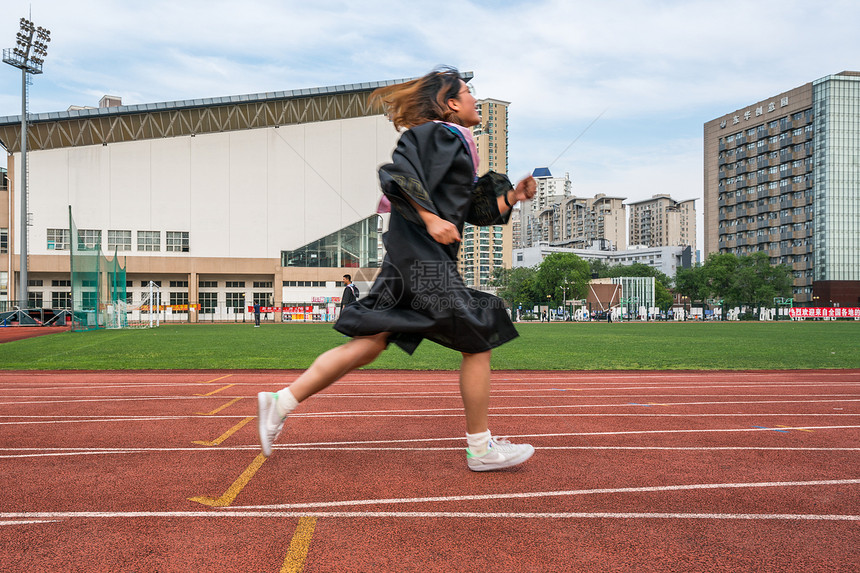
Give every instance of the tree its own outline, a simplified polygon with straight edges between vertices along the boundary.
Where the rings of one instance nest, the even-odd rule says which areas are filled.
[[[692,301],[697,300],[703,300],[707,297],[706,290],[706,279],[704,266],[697,264],[689,268],[677,270],[675,278],[675,289],[677,293],[688,298]]]
[[[526,308],[532,308],[537,302],[539,298],[535,288],[535,279],[537,272],[536,268],[528,267],[517,267],[510,269],[498,268],[494,269],[491,284],[498,287],[497,295],[507,302],[512,310],[522,306]]]
[[[570,253],[553,253],[546,257],[538,267],[535,279],[536,292],[541,303],[553,306],[562,306],[564,299],[585,298],[591,275],[591,270],[588,263],[577,255]]]
[[[731,253],[710,254],[702,266],[679,270],[676,276],[677,291],[690,299],[704,301],[709,298],[722,299],[730,305],[752,304],[756,305],[771,304],[774,297],[790,295],[792,283],[792,269],[786,265],[771,266],[768,254],[762,251],[739,257]]]
[[[787,296],[791,293],[792,279],[792,269],[786,265],[771,266],[768,254],[760,251],[747,256],[740,257],[734,279],[731,300],[738,303],[749,303],[759,306],[765,305],[769,306],[773,304],[773,298],[780,296]]]

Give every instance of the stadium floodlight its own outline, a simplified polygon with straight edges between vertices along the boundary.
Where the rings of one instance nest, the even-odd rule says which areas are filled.
[[[21,190],[21,215],[19,224],[20,232],[19,287],[17,296],[20,306],[26,307],[28,303],[28,256],[27,241],[29,218],[27,203],[27,165],[26,160],[28,93],[27,86],[29,82],[28,75],[41,74],[50,39],[50,31],[40,26],[36,27],[29,19],[20,18],[20,31],[16,34],[17,44],[15,48],[3,49],[3,62],[22,70],[21,152],[20,172]]]

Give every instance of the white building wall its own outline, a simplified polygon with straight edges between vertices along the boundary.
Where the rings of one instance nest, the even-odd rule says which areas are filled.
[[[101,229],[103,249],[107,250],[107,230],[132,230],[132,255],[250,258],[278,258],[282,250],[295,249],[373,214],[380,196],[377,175],[378,165],[388,162],[399,135],[384,115],[224,133],[29,152],[29,210],[33,214],[28,246],[31,255],[58,254],[47,250],[47,228],[68,228],[68,204],[72,207],[78,229]],[[190,253],[165,252],[165,231],[189,231]],[[161,231],[161,251],[154,253],[138,252],[137,231]]]

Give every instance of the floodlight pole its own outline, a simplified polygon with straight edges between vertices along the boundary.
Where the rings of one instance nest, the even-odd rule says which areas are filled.
[[[27,69],[22,67],[22,106],[21,129],[21,153],[20,170],[21,192],[20,201],[21,205],[20,212],[20,246],[18,299],[20,308],[29,307],[28,286],[28,218],[27,167],[26,163],[27,157]]]
[[[21,189],[20,235],[19,286],[17,297],[19,305],[26,308],[28,304],[28,259],[27,228],[29,224],[27,174],[27,123],[28,93],[27,88],[28,74],[41,74],[44,60],[47,54],[47,45],[50,41],[50,31],[41,27],[37,27],[30,21],[25,18],[20,18],[20,31],[17,35],[17,47],[3,50],[3,61],[11,66],[21,69],[22,75],[21,153],[20,170]]]

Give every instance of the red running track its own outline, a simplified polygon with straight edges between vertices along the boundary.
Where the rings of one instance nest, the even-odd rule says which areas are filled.
[[[533,443],[538,451],[529,462],[506,472],[470,473],[465,464],[462,411],[455,372],[357,371],[304,404],[289,420],[271,458],[259,456],[255,419],[255,392],[282,388],[297,372],[0,372],[0,478],[5,487],[0,506],[0,571],[620,571],[843,572],[860,570],[860,371],[684,372],[494,372],[491,409],[493,433]]]

